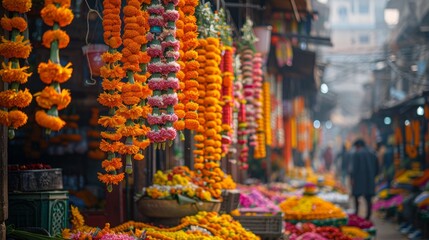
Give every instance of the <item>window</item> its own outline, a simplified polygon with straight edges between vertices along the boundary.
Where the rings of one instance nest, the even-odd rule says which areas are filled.
[[[360,7],[358,7],[360,15],[361,14],[368,14],[369,12],[369,1],[367,0],[360,0],[358,6]]]
[[[347,15],[347,8],[343,6],[341,7],[339,7],[338,10],[338,14],[341,20],[346,20],[348,16]]]
[[[361,44],[365,44],[369,43],[369,36],[367,35],[360,35],[359,38],[359,43]]]

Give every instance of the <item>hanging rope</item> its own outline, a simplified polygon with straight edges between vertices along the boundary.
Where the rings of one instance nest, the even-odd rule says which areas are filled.
[[[102,21],[103,19],[103,18],[99,12],[95,9],[91,8],[88,2],[88,0],[85,0],[86,6],[87,4],[88,11],[86,19],[87,31],[86,30],[85,42],[88,47],[90,44],[88,40],[89,36],[90,22],[90,14],[94,12],[94,14],[95,12]],[[93,73],[88,55],[90,54],[86,53],[86,57],[88,64],[88,65],[90,72],[90,80],[86,79],[85,82],[86,84],[91,85],[95,85],[96,83],[96,79],[93,78]],[[98,2],[98,0],[95,1],[95,6],[97,6]]]

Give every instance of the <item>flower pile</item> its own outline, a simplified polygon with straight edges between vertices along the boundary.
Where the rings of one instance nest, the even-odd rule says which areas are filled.
[[[347,236],[355,240],[358,239],[366,239],[370,237],[370,235],[368,232],[364,231],[358,227],[348,226],[342,226],[341,229],[342,232]]]
[[[122,45],[121,30],[121,26],[122,22],[120,16],[121,1],[113,0],[107,0],[103,2],[103,17],[104,41],[109,47],[109,51],[104,53],[102,57],[104,65],[100,70],[102,81],[103,92],[98,96],[98,102],[109,109],[109,116],[101,116],[97,122],[106,129],[100,133],[102,138],[100,145],[100,149],[107,154],[107,158],[102,162],[102,166],[106,173],[98,174],[99,180],[107,185],[108,192],[113,190],[113,184],[117,184],[123,180],[125,174],[119,172],[123,165],[121,158],[118,156],[120,141],[123,135],[117,130],[126,123],[126,118],[116,113],[122,105],[121,91],[123,84],[121,81],[125,76],[125,72],[122,68],[119,61],[124,57],[117,49]]]
[[[288,198],[279,205],[280,208],[284,214],[284,218],[290,220],[304,220],[327,219],[339,219],[344,218],[347,216],[342,209],[331,203],[323,200],[321,198],[314,196],[303,196],[301,197],[293,196]]]
[[[90,227],[85,225],[84,219],[77,208],[71,207],[72,216],[71,220],[72,224],[72,229],[64,229],[62,233],[62,237],[68,239],[83,239],[106,240],[110,239],[127,240],[132,240],[143,239],[148,240],[152,239],[161,240],[210,240],[233,239],[247,239],[251,240],[260,238],[243,228],[239,222],[232,219],[231,215],[219,215],[213,212],[200,212],[194,216],[189,216],[181,219],[181,224],[174,227],[166,228],[159,227],[139,222],[129,221],[115,227],[111,228],[109,223],[105,224],[104,228]]]
[[[39,76],[42,82],[49,85],[40,92],[35,94],[37,104],[44,110],[38,110],[35,115],[36,122],[45,129],[47,133],[54,131],[58,131],[64,127],[65,123],[58,115],[58,111],[67,107],[71,100],[70,92],[65,89],[61,90],[60,84],[69,80],[72,73],[71,64],[69,63],[63,67],[60,62],[59,49],[65,48],[69,43],[70,39],[66,32],[60,29],[70,24],[73,20],[74,16],[70,8],[70,0],[54,0],[50,1],[45,1],[44,7],[41,11],[41,16],[45,24],[52,27],[52,30],[48,30],[43,34],[42,41],[43,46],[50,49],[50,58],[48,62],[39,64],[38,69]]]
[[[32,48],[28,40],[25,40],[23,33],[27,28],[27,21],[19,15],[30,11],[32,4],[30,0],[20,1],[19,5],[13,0],[3,0],[2,5],[4,9],[11,13],[12,17],[3,16],[0,22],[2,29],[9,32],[10,39],[6,39],[3,35],[0,44],[0,56],[4,57],[0,70],[0,84],[7,83],[7,90],[0,92],[0,124],[5,125],[9,128],[9,138],[13,138],[15,134],[14,130],[24,125],[27,121],[27,116],[21,109],[26,107],[32,102],[32,96],[28,89],[20,90],[20,85],[26,83],[31,75],[28,71],[29,66],[21,66],[20,59],[24,59],[28,58]]]

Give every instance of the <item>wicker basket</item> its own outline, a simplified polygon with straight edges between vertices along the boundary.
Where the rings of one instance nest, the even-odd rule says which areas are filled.
[[[240,222],[241,225],[255,234],[259,236],[264,240],[271,239],[277,239],[281,237],[283,232],[283,219],[282,215],[266,216],[234,216],[234,219]]]
[[[200,211],[206,211],[217,212],[220,210],[221,202],[201,202],[185,204],[180,204],[175,200],[146,199],[142,198],[137,203],[138,209],[141,214],[147,217],[152,218],[180,218],[191,215],[195,215]]]

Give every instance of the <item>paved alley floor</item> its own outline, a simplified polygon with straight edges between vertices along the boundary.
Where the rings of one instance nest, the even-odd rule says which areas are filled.
[[[401,240],[408,239],[398,231],[398,224],[387,221],[382,219],[378,216],[374,216],[373,215],[372,220],[377,230],[377,234],[376,239],[379,240]]]

